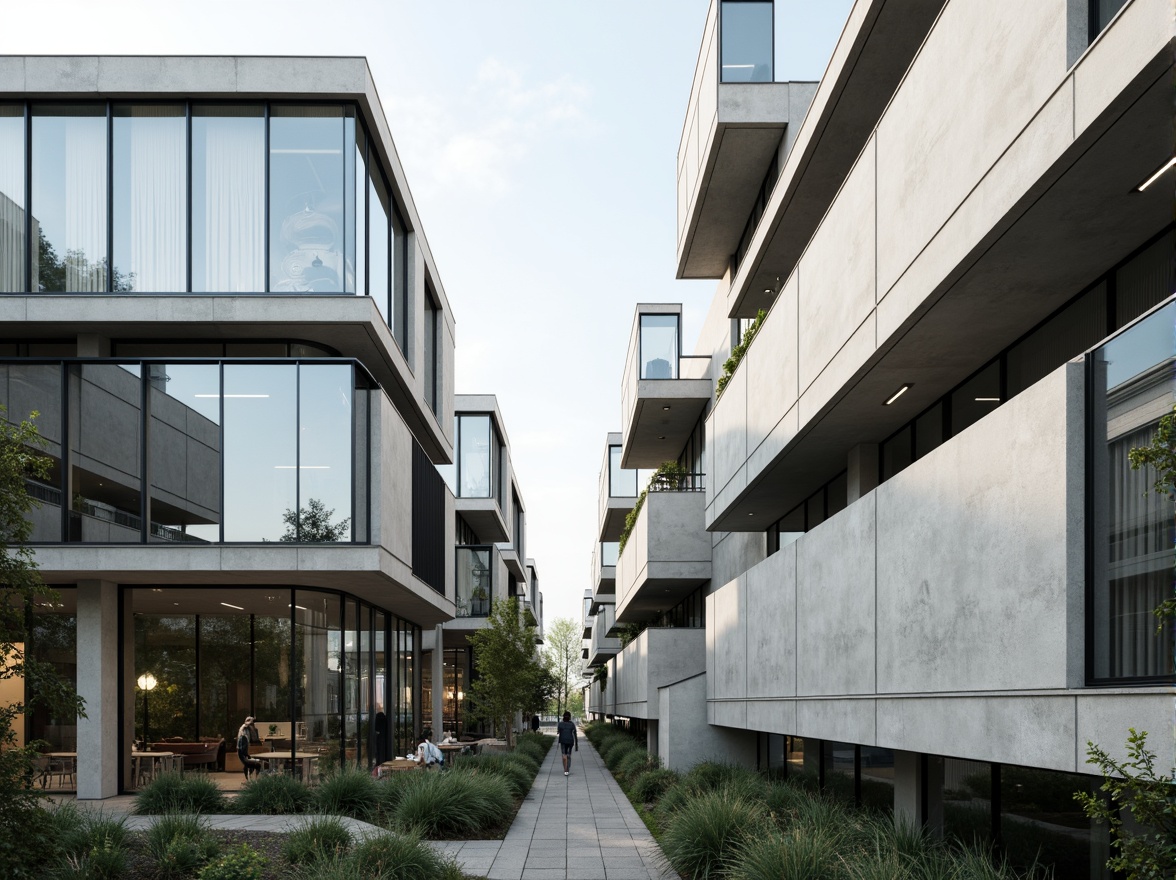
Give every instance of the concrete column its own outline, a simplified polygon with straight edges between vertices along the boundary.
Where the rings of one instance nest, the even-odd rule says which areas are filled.
[[[86,717],[78,719],[77,738],[78,765],[77,780],[77,799],[98,799],[118,795],[120,758],[119,745],[119,666],[118,585],[109,581],[79,581],[77,587],[77,689],[85,704]]]
[[[920,753],[895,750],[895,785],[894,816],[896,822],[903,821],[916,826],[920,825],[926,816],[926,827],[938,836],[943,832],[943,800],[942,795],[944,776],[943,758],[938,756],[927,756],[925,768]]]
[[[859,499],[877,487],[879,482],[878,444],[860,444],[850,449],[848,454],[847,471],[847,502],[851,503]]]
[[[431,714],[432,712],[434,742],[440,742],[444,734],[444,690],[445,686],[444,671],[444,655],[443,624],[437,624],[434,629],[431,673],[433,682]]]
[[[109,338],[95,333],[83,333],[77,335],[77,357],[111,357],[111,342]]]

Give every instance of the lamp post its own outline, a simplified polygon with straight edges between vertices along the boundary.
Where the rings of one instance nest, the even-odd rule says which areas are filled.
[[[148,672],[143,674],[138,677],[137,682],[138,687],[143,691],[144,709],[144,736],[143,741],[145,750],[150,750],[149,739],[148,693],[156,687],[157,681],[154,675]]]

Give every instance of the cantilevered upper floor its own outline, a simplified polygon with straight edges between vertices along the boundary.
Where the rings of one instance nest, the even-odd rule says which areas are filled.
[[[36,56],[0,58],[0,315],[7,339],[23,344],[75,341],[73,355],[92,357],[161,355],[191,357],[233,355],[232,347],[250,344],[250,357],[266,342],[304,341],[317,351],[358,360],[387,393],[433,462],[451,461],[454,321],[365,58],[321,58]]]

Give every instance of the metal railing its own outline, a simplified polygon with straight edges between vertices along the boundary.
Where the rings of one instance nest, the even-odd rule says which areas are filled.
[[[699,473],[693,473],[677,474],[671,473],[669,474],[656,474],[651,480],[648,486],[648,492],[698,492],[705,491],[705,474]]]

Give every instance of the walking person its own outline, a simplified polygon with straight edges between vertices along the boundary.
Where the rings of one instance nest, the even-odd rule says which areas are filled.
[[[255,719],[248,715],[238,731],[236,747],[238,756],[241,762],[245,779],[248,780],[251,772],[255,775],[260,773],[262,761],[251,757],[249,751],[250,743],[257,740],[256,728],[254,727]]]
[[[573,745],[578,752],[578,737],[576,725],[571,720],[571,712],[564,712],[562,721],[557,724],[557,735],[562,754],[562,758],[565,777],[570,775],[571,752]]]

